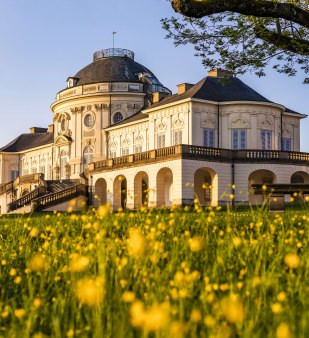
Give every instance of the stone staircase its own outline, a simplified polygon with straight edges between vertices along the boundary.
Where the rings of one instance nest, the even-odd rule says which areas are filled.
[[[46,180],[47,188],[48,193],[54,193],[59,192],[72,187],[77,184],[79,184],[79,180]]]
[[[66,203],[70,201],[75,200],[79,198],[86,200],[87,192],[87,187],[78,180],[55,180],[51,181],[44,181],[44,186],[40,186],[35,189],[29,193],[14,201],[8,204],[8,213],[16,213],[25,211],[25,210],[34,212],[46,210],[52,208],[56,210],[66,210],[67,208]]]

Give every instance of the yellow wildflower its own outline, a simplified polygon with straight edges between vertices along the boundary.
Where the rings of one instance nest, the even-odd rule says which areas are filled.
[[[48,268],[48,264],[47,260],[45,256],[41,254],[35,254],[32,258],[29,264],[29,267],[32,271],[41,272],[47,269]]]
[[[189,246],[191,251],[194,252],[200,252],[198,251],[202,250],[203,246],[203,239],[201,237],[197,236],[194,237],[190,239],[189,240]]]
[[[103,279],[98,277],[96,278],[85,278],[78,281],[76,287],[75,292],[76,296],[80,303],[85,304],[89,306],[99,306],[103,301],[105,294],[105,284]]]
[[[196,309],[194,311],[193,309],[190,315],[190,319],[192,322],[197,323],[201,321],[202,319],[202,315],[200,310]]]
[[[133,228],[129,230],[129,237],[127,241],[127,246],[129,255],[137,258],[142,256],[144,254],[146,247],[146,243],[144,238],[139,230],[135,228]]]
[[[110,204],[108,203],[105,205],[103,205],[99,206],[98,211],[97,209],[97,214],[101,220],[102,219],[107,218],[110,214]]]
[[[37,227],[33,227],[35,228],[32,228],[29,234],[31,237],[37,237],[39,235],[39,231]]]
[[[298,267],[300,262],[300,260],[299,256],[295,254],[290,253],[286,255],[284,261],[285,259],[285,263],[290,269],[294,269]]]
[[[122,296],[122,300],[126,303],[132,303],[135,299],[135,293],[133,292],[127,291],[125,292],[124,292]]]
[[[16,276],[17,272],[16,269],[12,268],[11,268],[9,272],[9,275],[12,277]]]
[[[20,308],[16,309],[15,309],[14,313],[17,318],[22,319],[20,318],[24,317],[25,313],[26,313],[24,309]]]
[[[221,308],[224,315],[227,321],[231,323],[235,323],[243,321],[245,317],[245,314],[244,307],[239,295],[235,294],[233,294],[229,296],[222,300],[221,304]]]
[[[204,322],[205,326],[211,328],[215,326],[216,324],[216,319],[210,315],[208,315],[204,318]]]
[[[71,257],[70,267],[69,268],[71,272],[81,272],[87,269],[87,268],[89,264],[89,258],[85,256],[82,256],[78,254],[73,254]]]
[[[35,298],[33,302],[33,305],[35,309],[36,309],[40,308],[42,304],[42,300],[39,298]]]
[[[276,333],[276,337],[279,338],[291,338],[292,336],[289,326],[285,323],[280,323],[278,327],[277,328]]]
[[[278,314],[282,312],[283,309],[281,304],[279,303],[275,303],[271,305],[271,309],[274,314]]]

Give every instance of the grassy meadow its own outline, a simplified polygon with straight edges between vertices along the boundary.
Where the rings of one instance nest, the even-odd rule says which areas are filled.
[[[309,210],[305,208],[278,214],[268,212],[262,209],[241,211],[223,210],[219,208],[173,208],[169,210],[143,208],[139,211],[110,213],[108,207],[102,206],[98,210],[80,214],[41,214],[0,217],[0,337],[126,337],[208,337],[217,338],[240,337],[264,337],[289,338],[308,337],[309,327],[309,262],[308,239]]]

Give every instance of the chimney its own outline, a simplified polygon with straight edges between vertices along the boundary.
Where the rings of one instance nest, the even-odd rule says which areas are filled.
[[[35,127],[31,127],[30,129],[30,133],[33,134],[42,133],[46,133],[48,129],[46,128]]]
[[[153,95],[153,103],[155,103],[159,102],[166,97],[169,96],[169,93],[165,92],[154,92]]]
[[[48,133],[54,133],[54,124],[52,124],[48,126]]]
[[[233,72],[221,69],[217,68],[219,69],[214,69],[208,72],[208,76],[212,77],[223,78],[233,77],[234,76]]]
[[[187,83],[183,83],[178,85],[177,84],[178,91],[178,95],[181,95],[182,94],[194,86],[195,85]]]

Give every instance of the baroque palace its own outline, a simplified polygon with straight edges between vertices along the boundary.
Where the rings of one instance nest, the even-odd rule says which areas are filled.
[[[66,88],[57,93],[55,102],[51,106],[54,122],[47,128],[30,127],[30,133],[22,134],[0,150],[0,213],[39,211],[44,210],[65,210],[72,204],[78,210],[85,201],[95,206],[109,202],[113,209],[124,208],[138,208],[146,204],[153,207],[198,203],[215,206],[231,200],[236,204],[260,204],[265,197],[265,184],[273,188],[274,201],[283,200],[299,187],[309,187],[309,154],[300,152],[300,120],[306,116],[265,98],[230,73],[220,70],[214,70],[196,84],[183,83],[178,86],[178,92],[174,94],[162,84],[150,70],[135,61],[133,52],[122,49],[106,49],[94,53],[93,62],[68,79]]]

